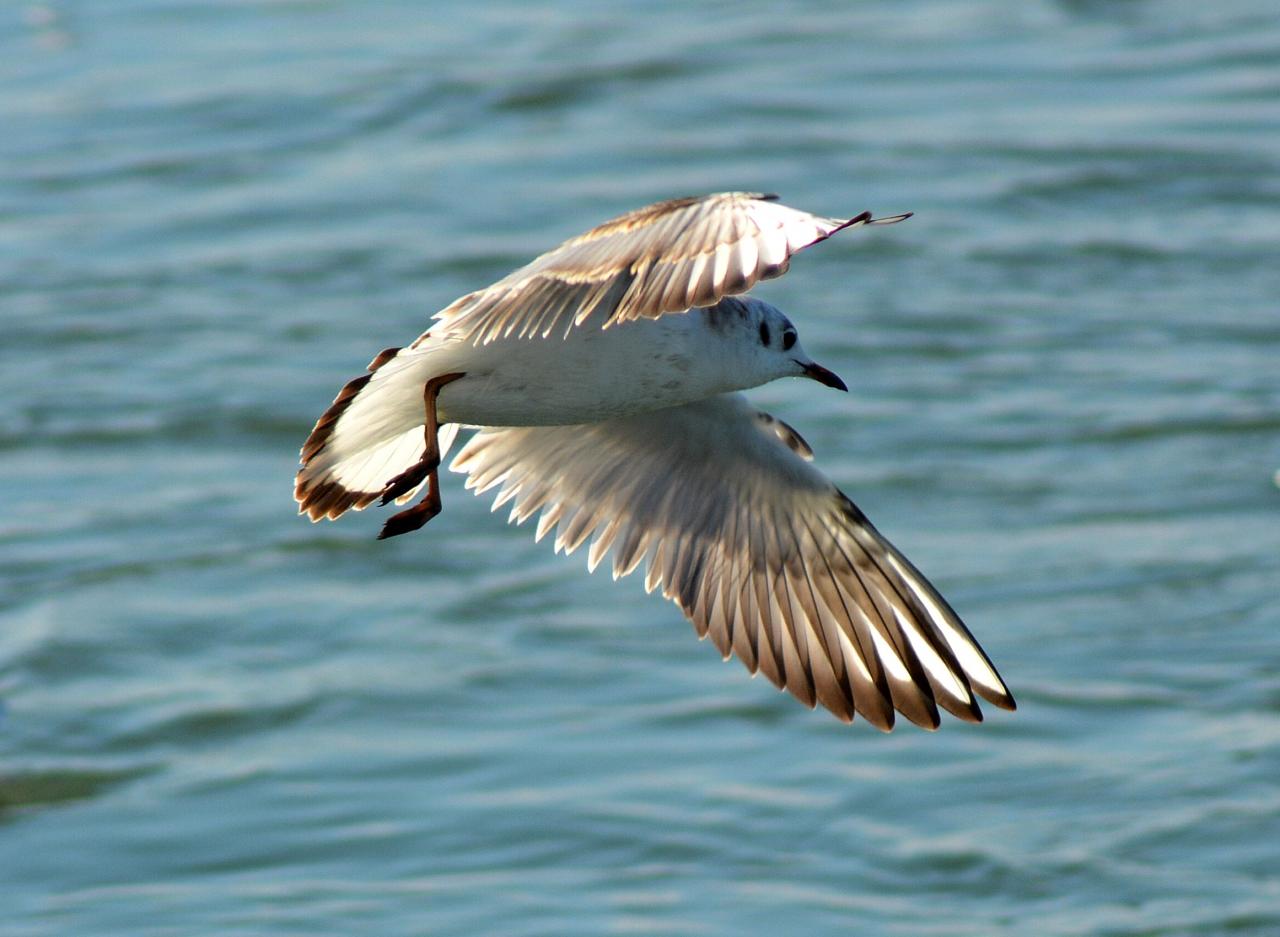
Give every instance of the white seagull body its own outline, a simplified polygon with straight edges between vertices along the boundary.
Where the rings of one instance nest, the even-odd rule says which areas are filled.
[[[433,328],[404,349],[387,349],[341,392],[305,443],[294,493],[302,512],[319,521],[378,501],[404,503],[426,485],[424,502],[389,519],[381,537],[418,529],[441,509],[437,468],[459,425],[482,427],[451,464],[477,493],[499,488],[494,508],[510,502],[513,522],[539,515],[537,538],[556,528],[555,549],[571,552],[589,541],[588,565],[593,570],[611,549],[614,578],[628,575],[647,558],[646,589],[661,588],[726,657],[733,655],[812,707],[819,703],[847,722],[859,714],[880,729],[892,729],[895,710],[920,726],[937,727],[940,707],[969,722],[982,720],[976,696],[1012,710],[1013,697],[961,620],[923,576],[811,462],[810,448],[791,427],[751,406],[737,391],[787,376],[805,376],[844,390],[841,380],[808,358],[789,319],[766,302],[734,296],[785,271],[792,254],[846,227],[893,223],[907,217],[828,219],[793,210],[757,194],[726,193],[658,203],[615,219],[567,242],[484,290],[464,296],[436,315]]]

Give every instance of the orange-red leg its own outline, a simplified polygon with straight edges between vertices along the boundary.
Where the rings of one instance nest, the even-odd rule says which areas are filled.
[[[424,451],[420,460],[404,472],[389,481],[382,491],[381,503],[386,504],[427,480],[427,492],[422,501],[410,508],[393,515],[385,523],[377,539],[385,539],[419,529],[439,513],[442,507],[439,491],[438,468],[441,457],[438,438],[437,397],[441,388],[465,375],[461,373],[452,373],[431,379],[425,384],[423,393],[425,414],[424,433]]]

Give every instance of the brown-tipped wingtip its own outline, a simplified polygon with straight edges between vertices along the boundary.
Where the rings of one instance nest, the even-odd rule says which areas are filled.
[[[842,222],[827,235],[828,237],[846,229],[854,226],[871,223],[873,222],[873,217],[870,211],[863,211]]]
[[[974,682],[972,686],[975,693],[985,701],[1001,709],[1012,712],[1017,710],[1017,704],[1011,692],[1006,688],[1002,688],[1003,692],[999,692]]]

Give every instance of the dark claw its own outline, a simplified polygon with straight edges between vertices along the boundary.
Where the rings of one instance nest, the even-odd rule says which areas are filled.
[[[377,538],[381,540],[418,530],[424,526],[441,511],[441,506],[438,501],[429,497],[413,507],[400,512],[394,515],[387,520]]]
[[[439,459],[434,465],[422,460],[386,483],[381,493],[380,505],[385,506],[401,495],[411,491],[422,483],[432,471],[439,467]]]

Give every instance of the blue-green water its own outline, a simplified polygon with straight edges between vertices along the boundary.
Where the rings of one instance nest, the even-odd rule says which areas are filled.
[[[505,934],[1271,935],[1280,933],[1280,298],[1280,11],[1273,2],[1002,2],[588,4],[15,0],[0,6],[0,840],[0,934]],[[905,726],[889,736],[808,711],[698,643],[673,605],[551,553],[447,478],[445,513],[420,534],[379,544],[373,513],[315,527],[296,517],[290,493],[298,445],[338,387],[380,349],[416,336],[432,311],[597,221],[660,197],[735,188],[781,191],[789,204],[826,213],[916,211],[908,224],[832,240],[759,291],[798,321],[810,352],[847,378],[851,396],[792,381],[753,394],[807,436],[823,466],[949,596],[1001,668],[1022,708],[930,734]]]

